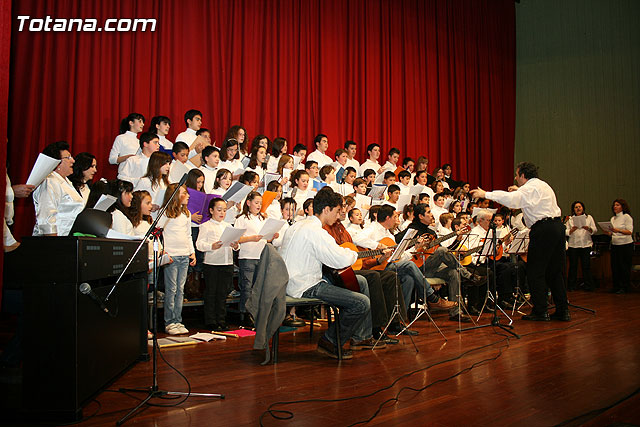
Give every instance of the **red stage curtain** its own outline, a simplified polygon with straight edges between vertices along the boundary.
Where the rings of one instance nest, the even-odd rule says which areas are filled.
[[[11,26],[11,0],[0,0],[0,136],[4,137],[7,133],[8,102],[9,94],[9,68],[10,48]],[[0,174],[0,188],[4,189],[6,185],[6,179],[5,168],[7,157],[7,149],[0,149],[0,162],[3,166],[3,170]],[[0,251],[0,278],[3,277],[3,265],[4,251]],[[4,217],[4,203],[0,203],[0,217]],[[2,280],[0,279],[0,305],[2,300]],[[4,141],[2,145],[5,146]]]
[[[365,157],[364,147],[371,142],[381,143],[384,152],[397,146],[404,156],[427,155],[431,168],[446,162],[452,163],[455,177],[488,187],[504,187],[512,181],[515,104],[515,10],[513,0],[336,0],[210,1],[188,0],[142,1],[19,0],[13,3],[9,152],[13,181],[23,183],[38,152],[48,143],[62,138],[70,141],[73,153],[89,151],[97,156],[100,176],[114,177],[116,169],[106,161],[121,118],[135,110],[148,118],[161,113],[173,118],[171,137],[184,130],[183,113],[191,107],[202,110],[205,124],[220,142],[229,126],[241,123],[251,137],[260,133],[287,138],[291,147],[299,141],[310,146],[315,133],[328,134],[331,153],[350,138],[358,143],[360,161]],[[59,18],[157,18],[156,32],[115,33],[97,32],[43,33],[17,32],[17,15]],[[17,205],[18,230],[29,235],[33,224],[32,205],[28,202]]]

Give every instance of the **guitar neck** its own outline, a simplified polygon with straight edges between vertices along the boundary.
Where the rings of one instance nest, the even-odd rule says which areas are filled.
[[[481,250],[484,246],[484,244],[481,244],[481,245],[477,247],[464,252],[462,256],[466,257],[475,253]],[[514,236],[517,234],[517,229],[514,228],[508,233]],[[497,240],[497,245],[501,245],[504,239],[505,238],[501,238]]]

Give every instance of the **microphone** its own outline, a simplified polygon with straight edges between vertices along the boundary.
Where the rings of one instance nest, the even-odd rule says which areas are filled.
[[[188,175],[186,172],[182,177],[179,182],[179,186],[181,186],[185,184],[188,177]]]
[[[80,294],[81,293],[88,296],[96,302],[105,313],[109,313],[109,311],[102,300],[95,294],[88,283],[84,282],[79,287]]]

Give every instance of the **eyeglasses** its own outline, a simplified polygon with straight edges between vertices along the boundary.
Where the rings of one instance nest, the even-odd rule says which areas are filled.
[[[73,158],[70,154],[69,156],[61,157],[61,160],[72,160]]]

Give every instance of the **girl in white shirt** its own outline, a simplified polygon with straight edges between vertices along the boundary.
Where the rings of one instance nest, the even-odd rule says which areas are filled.
[[[281,210],[280,201],[282,198],[283,193],[282,186],[279,182],[275,181],[271,181],[267,187],[267,191],[275,192],[277,194],[275,198],[267,208],[266,207],[265,213],[267,217],[277,219],[282,219],[282,215]]]
[[[112,196],[116,197],[116,202],[106,211],[111,212],[112,218],[112,224],[111,229],[120,233],[125,234],[130,236],[134,236],[134,232],[133,225],[128,215],[128,211],[131,206],[133,186],[130,182],[121,180],[116,180],[110,183],[111,190],[110,192]]]
[[[144,116],[138,113],[131,113],[121,121],[120,128],[120,133],[115,139],[109,154],[109,164],[118,164],[118,172],[121,172],[123,166],[125,161],[136,154],[141,147],[137,138],[137,134],[143,131],[145,119]]]
[[[97,170],[97,162],[95,156],[86,152],[82,152],[74,157],[75,162],[73,165],[73,172],[69,177],[69,179],[82,197],[86,206],[90,192],[90,184]]]
[[[264,223],[265,219],[264,215],[260,212],[262,204],[262,197],[257,191],[252,191],[247,197],[243,205],[242,213],[236,218],[235,227],[241,229],[246,229],[245,233],[239,240],[240,245],[239,258],[239,286],[240,296],[239,309],[243,326],[253,327],[253,322],[250,316],[246,315],[246,302],[251,292],[254,281],[254,274],[258,264],[262,250],[267,242],[262,235],[258,234]]]
[[[229,170],[233,175],[233,181],[238,180],[241,174],[237,172],[241,169],[244,170],[238,151],[238,141],[232,138],[224,141],[220,153],[220,159],[219,168],[223,168]]]
[[[152,213],[155,217],[155,212],[159,210],[163,202],[166,189],[169,183],[168,177],[171,161],[171,156],[163,152],[154,152],[150,158],[146,173],[139,181],[134,190],[144,190],[149,192],[152,198]]]
[[[613,288],[612,292],[619,294],[623,294],[627,292],[630,284],[630,277],[633,253],[633,221],[628,204],[625,199],[615,199],[612,205],[612,211],[614,215],[611,219],[612,229],[605,233],[611,236],[611,263],[613,283]]]
[[[259,191],[264,192],[264,179],[265,171],[266,163],[265,165],[267,152],[266,148],[260,146],[256,146],[252,151],[250,159],[248,166],[246,170],[248,171],[252,171],[258,174],[259,180]]]
[[[579,201],[574,201],[571,206],[572,215],[567,221],[565,225],[568,238],[568,245],[567,254],[569,261],[569,265],[567,287],[568,291],[577,289],[577,274],[578,260],[581,264],[585,290],[592,292],[595,288],[590,268],[590,254],[593,242],[591,237],[597,230],[594,220],[590,215],[587,215],[583,203]],[[580,217],[580,220],[586,222],[586,224],[578,228],[573,220],[578,221],[576,217]]]
[[[273,173],[277,172],[279,162],[282,156],[286,155],[287,151],[287,143],[286,139],[281,137],[276,137],[273,142],[271,149],[271,155],[268,161],[267,166],[267,171]]]
[[[297,170],[292,176],[292,183],[294,184],[294,188],[292,191],[291,196],[295,199],[298,209],[297,216],[303,216],[304,214],[302,207],[305,201],[309,198],[313,198],[315,194],[308,190],[309,182],[310,178],[308,172],[301,170]]]
[[[187,208],[189,196],[185,185],[181,186],[175,197],[168,203],[171,195],[179,184],[169,184],[163,202],[168,205],[163,217],[158,223],[158,227],[164,229],[164,250],[171,257],[172,262],[164,267],[165,292],[164,305],[164,316],[166,332],[171,335],[184,334],[189,332],[182,323],[182,309],[184,297],[184,287],[186,280],[189,266],[195,266],[195,252],[191,235],[190,214]]]
[[[359,208],[352,208],[348,214],[348,218],[350,223],[347,229],[352,238],[364,229],[364,221],[362,213]]]
[[[232,250],[238,250],[239,242],[232,242],[230,246],[223,247],[220,238],[225,229],[233,226],[224,221],[227,209],[225,200],[219,198],[213,198],[209,204],[210,220],[201,225],[199,234],[196,244],[196,248],[204,253],[204,278],[205,282],[204,303],[204,312],[205,324],[210,331],[224,331],[228,329],[226,322],[226,297],[233,288],[233,255]]]
[[[154,116],[151,120],[149,128],[149,132],[155,133],[158,136],[160,145],[164,150],[171,151],[174,143],[167,139],[171,125],[170,119],[166,116]]]
[[[291,188],[291,184],[290,182],[294,164],[293,157],[286,154],[283,154],[279,159],[276,171],[281,177],[279,181],[283,187],[283,192],[285,195],[289,195]]]

